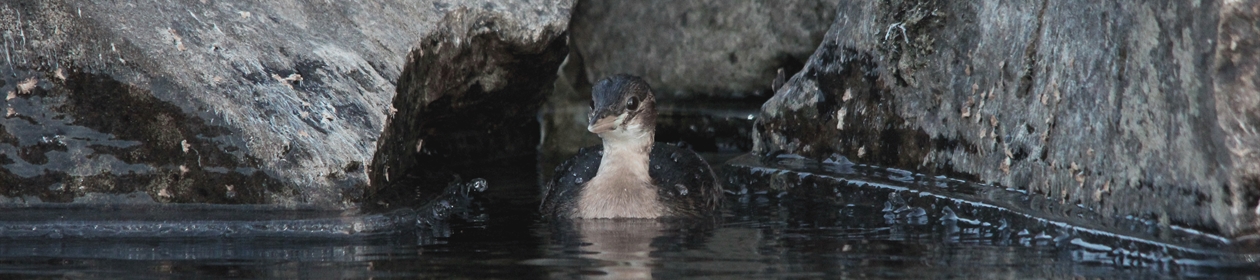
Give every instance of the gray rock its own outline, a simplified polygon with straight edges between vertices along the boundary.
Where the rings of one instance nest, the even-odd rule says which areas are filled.
[[[842,3],[831,29],[804,69],[792,77],[763,107],[754,138],[754,152],[764,156],[786,152],[822,159],[837,153],[857,161],[963,178],[1023,190],[1059,202],[1045,208],[1095,212],[1106,217],[1129,217],[1234,237],[1256,231],[1260,197],[1260,157],[1253,150],[1260,146],[1256,73],[1260,35],[1257,1],[1127,3],[1016,1],[949,2],[879,1]]]
[[[720,96],[747,96],[767,93],[778,68],[798,69],[818,43],[834,15],[836,1],[707,1],[582,1],[575,10],[572,28],[574,49],[584,60],[585,78],[590,82],[618,73],[628,73],[641,76],[660,92],[661,97]]]
[[[591,86],[582,75],[581,57],[574,54],[571,47],[570,54],[562,65],[553,90],[537,114],[540,122],[540,142],[538,148],[538,168],[540,193],[544,192],[555,167],[577,154],[580,148],[599,145],[602,139],[587,130],[591,98]]]
[[[0,126],[0,193],[9,197],[33,197],[45,202],[71,202],[90,193],[125,194],[140,191],[161,202],[256,203],[341,209],[357,207],[370,182],[367,168],[386,128],[397,81],[404,73],[407,54],[435,43],[455,47],[468,42],[423,42],[443,24],[464,22],[450,18],[481,19],[479,34],[496,34],[511,45],[529,51],[552,45],[555,27],[567,25],[572,1],[376,1],[361,3],[317,1],[253,2],[222,1],[178,2],[58,1],[16,1],[0,2],[0,94],[7,94]],[[481,76],[486,87],[512,85],[498,81],[510,73]],[[505,54],[467,53],[471,56],[501,56]]]
[[[488,176],[484,164],[507,158],[535,155],[538,143],[537,112],[553,88],[560,65],[568,53],[566,11],[557,7],[569,7],[573,2],[560,2],[545,14],[555,18],[538,17],[521,23],[513,19],[513,14],[472,11],[454,11],[443,19],[436,31],[420,39],[421,46],[409,54],[398,84],[398,94],[390,108],[394,110],[382,135],[370,168],[373,186],[367,197],[373,205],[388,206],[400,204],[412,205],[441,193],[447,181],[458,180],[460,176]],[[482,164],[461,169],[454,166]]]

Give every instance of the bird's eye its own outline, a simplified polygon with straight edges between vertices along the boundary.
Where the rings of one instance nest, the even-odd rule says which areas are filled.
[[[589,106],[591,110],[594,110],[594,101],[593,99],[589,102]]]
[[[626,106],[627,110],[637,110],[638,104],[639,106],[639,99],[636,97],[631,96],[627,101]]]

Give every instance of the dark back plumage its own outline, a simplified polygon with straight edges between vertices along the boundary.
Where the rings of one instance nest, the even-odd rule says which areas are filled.
[[[692,150],[672,144],[658,142],[653,145],[649,159],[649,172],[658,197],[668,210],[667,215],[675,217],[698,217],[710,214],[721,206],[723,192],[716,176],[707,162]],[[581,149],[576,156],[558,166],[555,171],[555,177],[550,181],[544,195],[541,211],[546,217],[566,218],[571,216],[584,185],[596,175],[602,158],[603,146],[593,146]]]
[[[605,146],[585,147],[574,157],[556,168],[555,176],[547,187],[540,210],[548,217],[570,217],[574,215],[580,199],[598,200],[608,196],[636,199],[634,204],[653,199],[647,196],[655,190],[656,200],[651,203],[664,207],[663,211],[656,205],[635,204],[628,206],[623,204],[615,207],[630,207],[641,206],[652,211],[646,216],[681,217],[696,217],[711,213],[718,207],[722,199],[722,191],[710,166],[694,151],[671,144],[648,142],[653,139],[656,115],[654,94],[647,82],[633,75],[617,74],[600,80],[593,87],[588,130],[600,135],[608,147],[617,147],[618,157],[627,157],[626,153],[633,153],[628,161],[609,161],[613,163],[631,165],[610,167],[608,172],[628,172],[621,174],[610,174],[606,176],[636,176],[634,186],[607,185],[603,178],[596,188],[602,193],[593,193],[588,196],[583,195],[588,183],[598,175]],[[649,179],[652,190],[643,190],[637,185]],[[646,149],[650,150],[646,167],[640,153]],[[645,167],[649,178],[641,178]],[[619,189],[623,192],[614,194],[611,190]],[[629,193],[623,187],[634,187]]]

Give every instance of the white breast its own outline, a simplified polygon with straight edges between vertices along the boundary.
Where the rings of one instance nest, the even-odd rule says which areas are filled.
[[[639,145],[610,145],[606,144],[600,168],[596,175],[583,189],[577,201],[577,208],[574,216],[578,218],[655,218],[663,216],[666,208],[660,203],[648,171],[648,149]]]

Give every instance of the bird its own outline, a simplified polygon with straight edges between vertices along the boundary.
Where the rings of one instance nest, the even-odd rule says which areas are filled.
[[[602,144],[581,149],[575,156],[556,167],[554,175],[545,188],[540,209],[544,216],[560,219],[644,219],[677,217],[681,218],[710,216],[721,206],[723,191],[711,166],[699,155],[684,144],[663,143],[655,142],[656,117],[655,96],[650,86],[641,78],[627,74],[615,74],[593,84],[587,130],[601,137]]]

